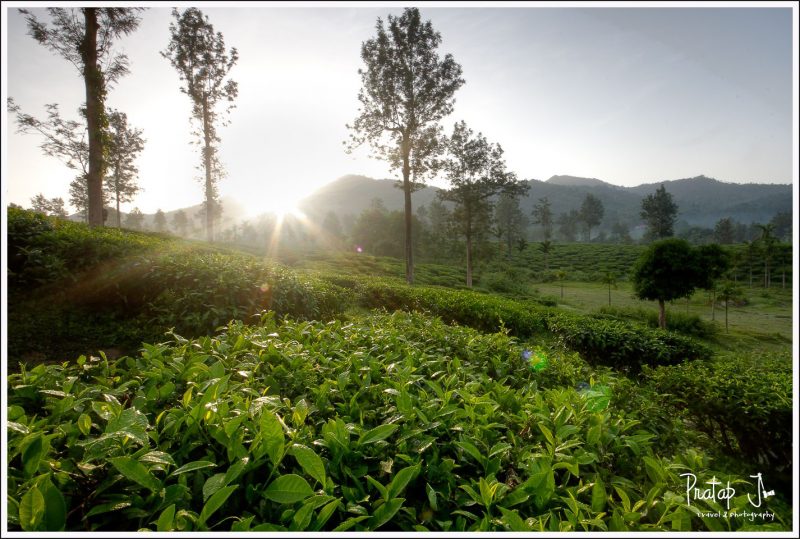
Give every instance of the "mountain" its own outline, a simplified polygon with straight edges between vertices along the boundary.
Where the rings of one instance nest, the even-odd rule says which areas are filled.
[[[595,178],[587,178],[564,175],[555,175],[545,181],[550,184],[565,186],[599,186],[604,185],[613,187],[611,184]]]
[[[634,187],[617,186],[595,178],[584,178],[557,174],[545,181],[529,180],[530,192],[520,203],[522,210],[529,214],[540,198],[547,197],[555,215],[579,208],[588,193],[600,198],[606,212],[599,229],[607,230],[618,221],[634,227],[642,223],[640,215],[642,198],[655,192],[662,183],[679,206],[678,220],[692,226],[712,227],[721,218],[728,217],[746,224],[753,222],[767,223],[778,212],[792,212],[792,186],[788,184],[744,184],[724,182],[703,176],[638,185]],[[362,176],[349,175],[338,179],[322,187],[301,202],[301,208],[309,215],[323,215],[330,210],[342,217],[358,215],[371,204],[372,199],[379,198],[389,210],[402,210],[403,197],[394,180],[377,180]],[[414,210],[431,202],[439,189],[435,187],[426,187],[412,194]]]

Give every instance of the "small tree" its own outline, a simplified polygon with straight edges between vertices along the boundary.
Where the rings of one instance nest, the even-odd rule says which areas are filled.
[[[764,225],[757,225],[761,233],[760,237],[757,241],[759,250],[761,254],[764,264],[764,289],[770,288],[770,265],[775,253],[775,247],[778,240],[773,234],[775,226],[772,223]]]
[[[559,281],[560,285],[560,296],[562,300],[564,297],[564,280],[566,279],[567,275],[566,271],[562,270],[559,270],[555,272],[555,276],[558,281]]]
[[[548,257],[552,249],[553,245],[551,241],[546,240],[540,243],[539,250],[543,253],[544,263],[544,270],[547,271],[549,270]]]
[[[31,198],[32,209],[37,212],[43,213],[47,215],[63,218],[67,218],[67,213],[64,207],[64,202],[61,197],[49,199],[45,198],[43,194],[39,193],[35,197]]]
[[[157,232],[165,232],[167,227],[167,223],[165,213],[160,209],[158,209],[154,217],[154,227]]]
[[[661,239],[673,236],[673,229],[678,211],[678,207],[670,193],[666,192],[665,185],[659,186],[654,194],[648,195],[642,200],[642,210],[640,215],[645,221],[647,226],[646,239],[653,240]]]
[[[632,277],[635,295],[641,299],[658,301],[659,309],[659,326],[666,330],[665,301],[669,301],[687,296],[702,282],[698,268],[698,256],[687,241],[679,239],[665,239],[654,243],[645,251],[641,255],[634,266]]]
[[[580,215],[578,211],[573,209],[568,212],[561,213],[558,218],[559,232],[564,240],[567,242],[574,242],[577,240],[578,226],[580,222]]]
[[[499,144],[490,144],[480,132],[476,136],[463,121],[455,124],[453,134],[447,141],[448,155],[444,167],[452,189],[438,192],[439,196],[456,204],[453,215],[466,242],[466,256],[467,268],[466,283],[468,287],[472,287],[473,259],[473,241],[486,230],[491,213],[491,198],[503,191],[511,196],[523,194],[529,186],[518,181],[515,175],[507,171],[503,157],[503,151]]]
[[[192,119],[200,125],[196,133],[202,141],[203,168],[205,173],[205,224],[207,240],[212,243],[217,196],[216,185],[223,172],[218,158],[217,147],[221,140],[217,132],[218,124],[225,121],[217,110],[218,105],[228,102],[223,114],[229,113],[238,94],[238,84],[227,76],[238,60],[238,51],[234,48],[226,51],[223,35],[215,31],[208,18],[198,8],[188,8],[181,14],[176,8],[171,12],[175,20],[170,25],[171,38],[166,50],[161,53],[174,66],[185,85],[180,89],[192,100]]]
[[[584,223],[586,232],[586,241],[591,241],[591,229],[600,224],[601,221],[604,214],[604,207],[599,198],[591,194],[587,194],[583,202],[579,213],[580,221]]]
[[[495,214],[494,218],[496,222],[498,237],[501,241],[505,238],[507,250],[507,257],[511,259],[511,255],[513,247],[520,239],[524,239],[525,231],[528,225],[528,218],[521,210],[519,205],[520,195],[515,195],[507,193],[502,193],[499,198],[495,208]]]
[[[728,312],[730,302],[742,299],[743,297],[743,291],[739,286],[729,280],[725,280],[718,286],[718,298],[724,302],[725,311],[725,328],[727,333],[729,329]]]
[[[186,236],[188,224],[188,219],[184,210],[179,210],[172,216],[172,220],[173,228],[175,229],[179,236]]]
[[[126,216],[125,226],[130,229],[135,230],[141,230],[143,225],[144,217],[143,213],[136,207]]]
[[[606,272],[602,278],[602,282],[608,286],[608,305],[611,306],[611,293],[612,287],[616,288],[617,281],[617,277],[616,273],[612,272]]]
[[[718,280],[726,273],[730,266],[730,258],[727,252],[716,244],[709,244],[698,247],[697,254],[701,280],[699,287],[711,292],[711,319],[715,320],[716,289]]]
[[[142,189],[136,183],[138,171],[135,161],[139,154],[143,150],[145,141],[142,137],[142,130],[134,128],[128,126],[126,114],[109,108],[108,145],[108,164],[105,185],[106,192],[114,199],[116,207],[116,226],[121,229],[120,210],[120,203],[132,201],[134,196]]]
[[[548,242],[552,238],[553,216],[551,209],[551,204],[547,197],[539,198],[539,203],[534,206],[532,212],[535,224],[539,224],[542,228],[544,241]]]
[[[722,244],[732,244],[734,241],[735,232],[733,222],[730,216],[717,221],[714,231],[714,238],[717,243]]]
[[[407,283],[413,283],[412,214],[411,194],[427,173],[435,173],[437,162],[433,157],[439,153],[438,122],[452,112],[455,92],[464,84],[461,74],[461,67],[450,54],[440,57],[437,50],[441,42],[441,35],[434,30],[430,21],[424,22],[417,8],[406,8],[400,17],[388,16],[388,29],[379,17],[376,26],[376,36],[362,44],[361,57],[366,67],[359,70],[362,86],[358,96],[361,105],[358,116],[352,124],[347,126],[351,133],[348,152],[365,143],[369,143],[376,157],[386,160],[392,169],[401,171],[404,197],[404,249]]]

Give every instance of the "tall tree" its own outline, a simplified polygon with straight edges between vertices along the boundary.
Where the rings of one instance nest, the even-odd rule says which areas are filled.
[[[642,200],[642,210],[640,213],[641,218],[645,220],[647,227],[646,238],[649,240],[656,240],[673,236],[673,229],[678,211],[678,206],[673,200],[672,195],[666,191],[664,184],[660,185],[654,194],[648,195]]]
[[[770,222],[774,227],[774,235],[780,240],[786,242],[791,242],[792,238],[792,231],[793,221],[791,212],[779,212],[775,214]]]
[[[591,229],[600,224],[601,221],[604,214],[604,207],[601,200],[597,197],[589,193],[585,196],[579,212],[580,220],[585,226],[586,241],[591,241]]]
[[[121,229],[120,210],[120,202],[130,202],[141,189],[136,182],[138,173],[135,161],[139,154],[143,150],[145,141],[142,137],[142,130],[128,126],[126,114],[109,108],[108,121],[108,173],[105,178],[105,189],[116,203],[116,226]]]
[[[686,297],[693,292],[701,281],[700,272],[698,268],[698,258],[695,251],[687,241],[680,239],[671,238],[655,242],[645,251],[640,256],[633,267],[633,277],[634,293],[638,298],[648,300],[657,300],[659,308],[659,326],[666,330],[665,302]]]
[[[105,100],[108,88],[122,76],[129,72],[127,55],[114,53],[115,41],[121,36],[133,32],[141,22],[138,13],[144,8],[108,8],[86,7],[82,8],[47,8],[51,19],[51,26],[39,20],[27,10],[20,10],[26,17],[29,33],[38,42],[72,63],[83,77],[86,97],[85,106],[82,110],[85,117],[88,135],[88,169],[86,175],[88,199],[88,221],[91,226],[103,226],[103,188],[105,140],[104,133],[107,122],[105,110]]]
[[[547,242],[552,238],[553,215],[551,209],[551,204],[547,197],[539,198],[539,203],[535,205],[532,211],[534,218],[534,223],[541,225],[543,232],[543,240]]]
[[[353,124],[346,127],[351,131],[348,152],[368,142],[376,157],[388,161],[393,170],[401,170],[404,199],[404,251],[406,266],[406,281],[413,284],[412,213],[411,194],[415,187],[438,169],[438,161],[434,158],[440,150],[438,122],[452,112],[455,92],[464,84],[461,67],[450,54],[440,57],[437,50],[441,42],[441,35],[434,30],[430,21],[423,22],[418,8],[406,8],[401,16],[387,16],[387,26],[379,17],[376,26],[376,36],[362,44],[361,56],[366,68],[358,70],[362,83],[358,96],[361,106]]]
[[[507,193],[502,193],[498,199],[495,209],[495,213],[494,218],[498,234],[501,240],[505,239],[507,250],[507,255],[510,259],[514,245],[518,244],[519,240],[525,238],[525,231],[528,225],[528,217],[521,210],[519,204],[520,196]]]
[[[238,84],[227,76],[239,58],[236,48],[226,51],[223,35],[219,31],[215,34],[214,29],[208,18],[198,8],[188,8],[181,14],[176,8],[171,12],[175,20],[169,26],[171,38],[166,50],[161,53],[179,73],[179,77],[186,84],[180,89],[192,100],[192,119],[198,123],[200,128],[194,133],[202,139],[203,168],[205,173],[205,224],[207,241],[213,241],[215,203],[217,198],[216,185],[222,173],[222,167],[217,155],[218,145],[221,141],[216,128],[221,121],[224,126],[227,115],[234,106],[233,102],[238,94]],[[218,106],[225,103],[229,105],[221,113],[217,110]]]
[[[447,179],[451,185],[451,189],[437,193],[441,198],[455,203],[454,218],[462,235],[466,241],[466,256],[467,268],[466,283],[468,287],[472,286],[473,241],[486,230],[491,212],[491,198],[503,191],[510,196],[519,196],[527,191],[528,185],[518,180],[515,174],[507,171],[501,146],[497,144],[490,144],[480,132],[475,136],[463,121],[455,124],[453,133],[447,140],[447,157],[444,164]]]

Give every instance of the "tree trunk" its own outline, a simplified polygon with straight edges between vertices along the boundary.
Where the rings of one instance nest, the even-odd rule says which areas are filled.
[[[782,289],[785,289],[785,268],[782,272]]]
[[[120,201],[119,176],[119,162],[115,171],[115,185],[116,207],[116,214],[117,228],[121,229]]]
[[[753,281],[752,266],[749,271],[749,286],[751,289],[753,285]]]
[[[211,170],[211,153],[212,151],[211,144],[208,103],[208,96],[204,93],[203,100],[203,117],[204,151],[205,180],[206,232],[207,242],[213,242],[213,188]]]
[[[716,293],[714,288],[712,288],[711,307],[711,317],[712,321],[715,321],[715,311]]]
[[[89,151],[89,168],[87,176],[88,200],[88,222],[91,227],[102,226],[103,222],[102,180],[103,170],[103,86],[102,74],[98,66],[97,43],[98,24],[97,17],[97,8],[83,8],[85,23],[85,33],[81,52],[84,65],[84,74],[86,102],[86,111]]]
[[[406,266],[406,280],[407,284],[413,284],[414,278],[412,238],[412,209],[411,192],[410,169],[410,144],[404,136],[402,147],[403,169],[402,167],[403,179],[404,203],[404,226],[405,230],[404,239],[404,250]]]
[[[611,284],[609,284],[608,289],[608,305],[611,306]]]
[[[561,298],[562,300],[564,296],[564,289],[563,280],[560,284],[560,288]]]
[[[466,236],[466,255],[467,259],[466,282],[467,287],[472,288],[472,249],[471,234],[468,228]]]
[[[660,299],[658,300],[659,308],[659,317],[658,319],[660,329],[666,329],[666,324],[665,305],[664,300]]]
[[[728,305],[729,299],[726,299],[725,304],[725,322],[726,334],[728,331]]]

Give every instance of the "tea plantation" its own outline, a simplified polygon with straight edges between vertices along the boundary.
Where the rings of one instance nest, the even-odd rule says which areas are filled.
[[[792,518],[792,369],[790,352],[765,355],[756,351],[721,352],[714,342],[616,319],[568,312],[531,297],[522,300],[431,285],[410,287],[391,277],[378,278],[334,268],[292,269],[242,253],[160,236],[89,228],[9,208],[9,343],[7,480],[9,529],[32,531],[372,531],[730,531],[790,530]],[[757,472],[774,495],[755,508]],[[714,499],[702,495],[711,480],[722,482]]]

